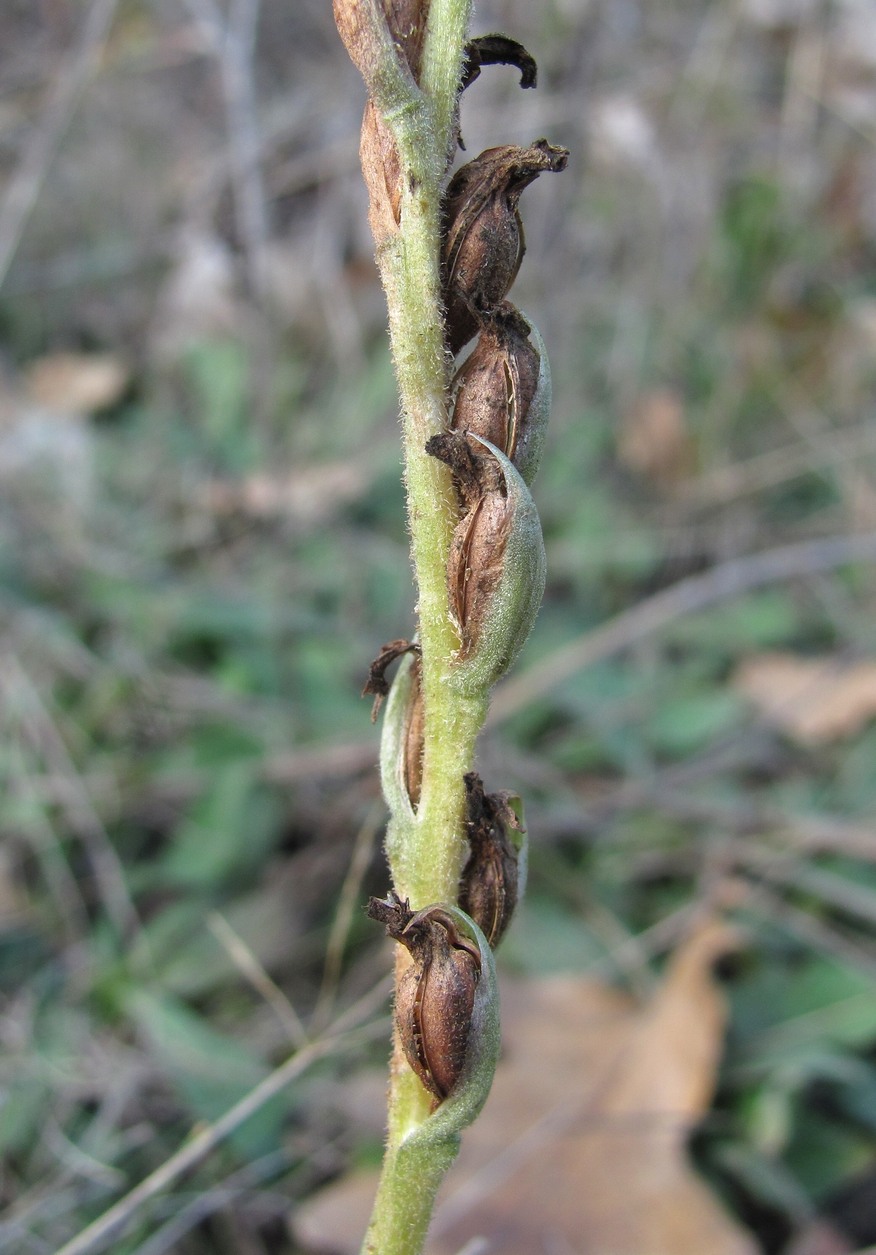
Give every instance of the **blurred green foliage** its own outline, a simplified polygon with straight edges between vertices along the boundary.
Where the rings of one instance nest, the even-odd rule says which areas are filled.
[[[289,1021],[208,923],[215,910],[305,1025],[355,1001],[382,973],[379,939],[357,912],[333,975],[325,956],[353,846],[375,808],[377,736],[359,692],[379,645],[414,628],[394,390],[384,337],[357,305],[362,249],[338,210],[336,256],[316,230],[351,178],[356,221],[365,218],[351,167],[271,202],[289,236],[303,215],[298,266],[314,254],[331,273],[319,301],[308,288],[295,320],[254,320],[255,302],[239,300],[235,330],[197,335],[169,361],[152,348],[125,283],[95,274],[71,288],[49,268],[68,198],[89,174],[77,167],[47,189],[0,305],[0,327],[10,378],[34,356],[68,346],[126,351],[135,367],[129,392],[98,418],[62,417],[48,444],[75,433],[82,463],[14,459],[34,417],[24,400],[0,432],[0,789],[1,1248],[19,1254],[54,1250],[181,1145],[195,1123],[217,1118],[297,1045]],[[510,8],[545,64],[543,96],[584,161],[527,221],[526,300],[552,350],[556,402],[547,454],[534,489],[548,546],[549,594],[520,671],[654,595],[723,561],[798,541],[873,529],[876,441],[870,438],[876,363],[872,326],[876,240],[861,186],[874,177],[872,144],[825,106],[798,153],[778,108],[793,32],[734,25],[713,62],[702,6],[671,5],[672,18],[608,6],[585,23],[570,4]],[[776,1253],[815,1212],[837,1217],[840,1191],[876,1170],[876,870],[865,842],[876,803],[876,727],[807,747],[761,718],[732,682],[739,662],[765,650],[872,658],[875,584],[865,563],[756,589],[682,616],[517,707],[484,736],[481,766],[489,786],[523,794],[531,839],[529,895],[503,949],[503,963],[532,973],[571,968],[647,988],[696,907],[725,911],[745,928],[745,948],[723,974],[732,1008],[716,1110],[696,1140],[697,1162]],[[353,1117],[340,1065],[326,1062],[263,1110],[112,1249],[147,1252],[152,1235],[250,1164],[266,1165],[240,1209],[252,1251],[294,1250],[269,1222],[349,1162],[372,1158],[381,1132]],[[329,15],[301,5],[301,62],[286,38],[261,49],[267,82],[338,68],[316,40]],[[83,248],[117,239],[101,212],[130,194],[133,231],[165,225],[167,185],[152,206],[144,182],[97,197]],[[596,122],[620,95],[651,128],[651,153],[603,152]],[[675,398],[679,427],[650,434],[663,469],[629,456],[629,433],[658,389]],[[184,1255],[242,1248],[208,1209],[168,1239]],[[153,17],[133,6],[114,56],[147,55]],[[496,116],[533,124],[479,82],[471,90],[495,136]],[[386,889],[379,852],[368,861],[356,898]],[[170,269],[161,253],[135,276],[154,317],[154,272]],[[214,206],[215,227],[240,254],[223,194]],[[350,115],[319,123],[352,136],[360,101],[351,95]],[[181,93],[216,103],[192,65]],[[361,326],[352,349],[330,314]],[[283,152],[264,161],[282,190]],[[157,136],[169,131],[153,84]],[[476,152],[479,120],[471,115],[464,134]]]

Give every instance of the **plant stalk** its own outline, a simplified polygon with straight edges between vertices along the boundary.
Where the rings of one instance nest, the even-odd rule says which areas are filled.
[[[424,710],[424,751],[421,795],[414,822],[404,832],[404,855],[393,867],[396,891],[416,908],[435,902],[455,902],[463,857],[464,775],[473,761],[475,740],[486,716],[487,696],[462,699],[447,682],[460,642],[448,612],[447,561],[458,510],[449,468],[424,451],[427,440],[447,427],[451,361],[444,342],[440,262],[440,190],[454,129],[456,100],[472,0],[432,0],[424,39],[419,90],[381,110],[381,117],[395,140],[401,164],[401,210],[398,231],[378,246],[377,260],[387,300],[390,335],[402,413],[408,520],[417,593]],[[426,1239],[435,1193],[456,1152],[458,1138],[451,1136],[427,1146],[416,1135],[430,1117],[432,1099],[407,1063],[396,1036],[390,1076],[388,1136],[381,1180],[362,1255],[417,1255]],[[407,952],[399,948],[397,982],[410,960]]]

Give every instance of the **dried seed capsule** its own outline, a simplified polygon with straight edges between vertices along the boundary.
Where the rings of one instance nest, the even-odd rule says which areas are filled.
[[[408,1062],[428,1090],[441,1102],[452,1092],[463,1072],[469,1051],[476,991],[481,974],[481,956],[479,944],[461,931],[458,919],[447,909],[435,904],[415,913],[393,894],[386,900],[371,898],[368,910],[370,917],[386,925],[387,933],[408,949],[413,961],[398,985],[395,1007],[396,1028]]]
[[[478,330],[477,311],[489,311],[505,298],[518,272],[525,248],[522,225],[517,204],[524,189],[543,172],[564,170],[569,152],[542,139],[525,148],[511,145],[489,149],[457,171],[447,189],[443,210],[444,232],[443,258],[447,337],[451,353],[455,355]]]
[[[490,441],[510,459],[528,485],[532,482],[539,464],[551,404],[551,376],[546,350],[538,331],[507,301],[481,318],[481,332],[475,347],[454,378],[455,400],[451,426],[456,431],[467,431]]]
[[[499,679],[516,657],[533,627],[545,585],[545,557],[541,528],[534,502],[519,472],[499,449],[480,436],[449,432],[428,441],[426,450],[448,463],[457,478],[465,510],[455,530],[448,559],[448,594],[450,615],[460,635],[461,644],[450,680],[463,694],[481,693]],[[486,455],[472,455],[471,441],[484,448]]]
[[[402,819],[413,817],[419,803],[422,773],[423,737],[423,706],[420,670],[419,646],[414,644],[401,651],[404,655],[388,695],[381,738],[380,765],[384,796],[393,816]],[[405,642],[393,642],[392,646]]]
[[[525,889],[526,869],[525,831],[522,826],[522,806],[518,797],[506,792],[485,795],[482,779],[472,771],[464,777],[466,789],[466,827],[470,851],[460,882],[459,905],[482,929],[491,947],[496,948],[507,929],[518,901]]]

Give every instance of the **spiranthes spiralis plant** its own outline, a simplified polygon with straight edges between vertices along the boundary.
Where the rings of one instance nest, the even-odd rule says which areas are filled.
[[[413,1255],[422,1250],[438,1185],[457,1152],[461,1130],[476,1117],[489,1092],[499,1048],[499,1019],[493,952],[507,927],[525,880],[525,841],[520,800],[505,792],[488,793],[472,768],[476,737],[485,720],[491,687],[509,669],[531,630],[544,591],[545,563],[540,523],[530,492],[550,406],[550,374],[544,346],[535,328],[507,300],[526,247],[518,207],[522,193],[540,174],[564,169],[569,153],[545,141],[490,148],[447,177],[460,140],[460,96],[487,64],[515,65],[523,88],[536,86],[536,63],[523,46],[503,34],[467,40],[471,0],[333,0],[340,35],[368,90],[360,152],[378,264],[387,299],[391,343],[401,401],[409,527],[418,597],[416,638],[389,642],[374,661],[365,691],[386,700],[381,745],[381,778],[389,815],[385,846],[393,885],[385,899],[372,899],[368,911],[396,942],[395,1036],[390,1077],[388,1137],[380,1184],[363,1250],[374,1255]],[[477,336],[473,350],[455,372],[453,359]],[[398,663],[391,685],[385,672]]]

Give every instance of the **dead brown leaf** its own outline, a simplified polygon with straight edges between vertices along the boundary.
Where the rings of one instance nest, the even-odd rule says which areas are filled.
[[[784,1255],[854,1255],[854,1248],[852,1242],[829,1222],[819,1219],[814,1219],[797,1235]]]
[[[632,471],[654,481],[658,486],[669,488],[689,474],[693,460],[691,440],[687,428],[682,397],[671,388],[657,387],[641,394],[622,420],[618,440],[618,455],[622,463]]]
[[[773,652],[755,655],[745,660],[736,671],[731,684],[736,690],[752,701],[767,721],[803,745],[818,745],[853,736],[876,716],[876,660],[847,663],[830,656],[802,657],[788,653]]]
[[[213,481],[206,486],[205,504],[212,512],[222,515],[238,513],[258,519],[286,518],[301,524],[320,525],[337,515],[345,506],[361,498],[369,487],[371,476],[367,467],[360,463],[335,462],[318,465],[311,465],[284,472],[262,472],[253,474],[241,481]]]
[[[505,1050],[485,1112],[464,1137],[462,1152],[441,1193],[428,1246],[429,1255],[453,1255],[477,1239],[481,1255],[704,1255],[754,1255],[756,1244],[724,1211],[691,1169],[685,1153],[685,1140],[710,1103],[726,1020],[724,999],[712,976],[712,961],[734,944],[733,934],[720,922],[704,924],[678,951],[652,1001],[641,1007],[628,995],[576,976],[502,981]],[[297,1235],[311,1250],[344,1254],[358,1250],[374,1182],[360,1174],[323,1192],[299,1213]],[[361,1210],[352,1218],[354,1188]]]
[[[92,414],[116,403],[124,394],[130,379],[129,369],[117,356],[110,354],[53,353],[33,360],[25,373],[25,382],[29,397],[38,404],[55,413],[83,415]]]

